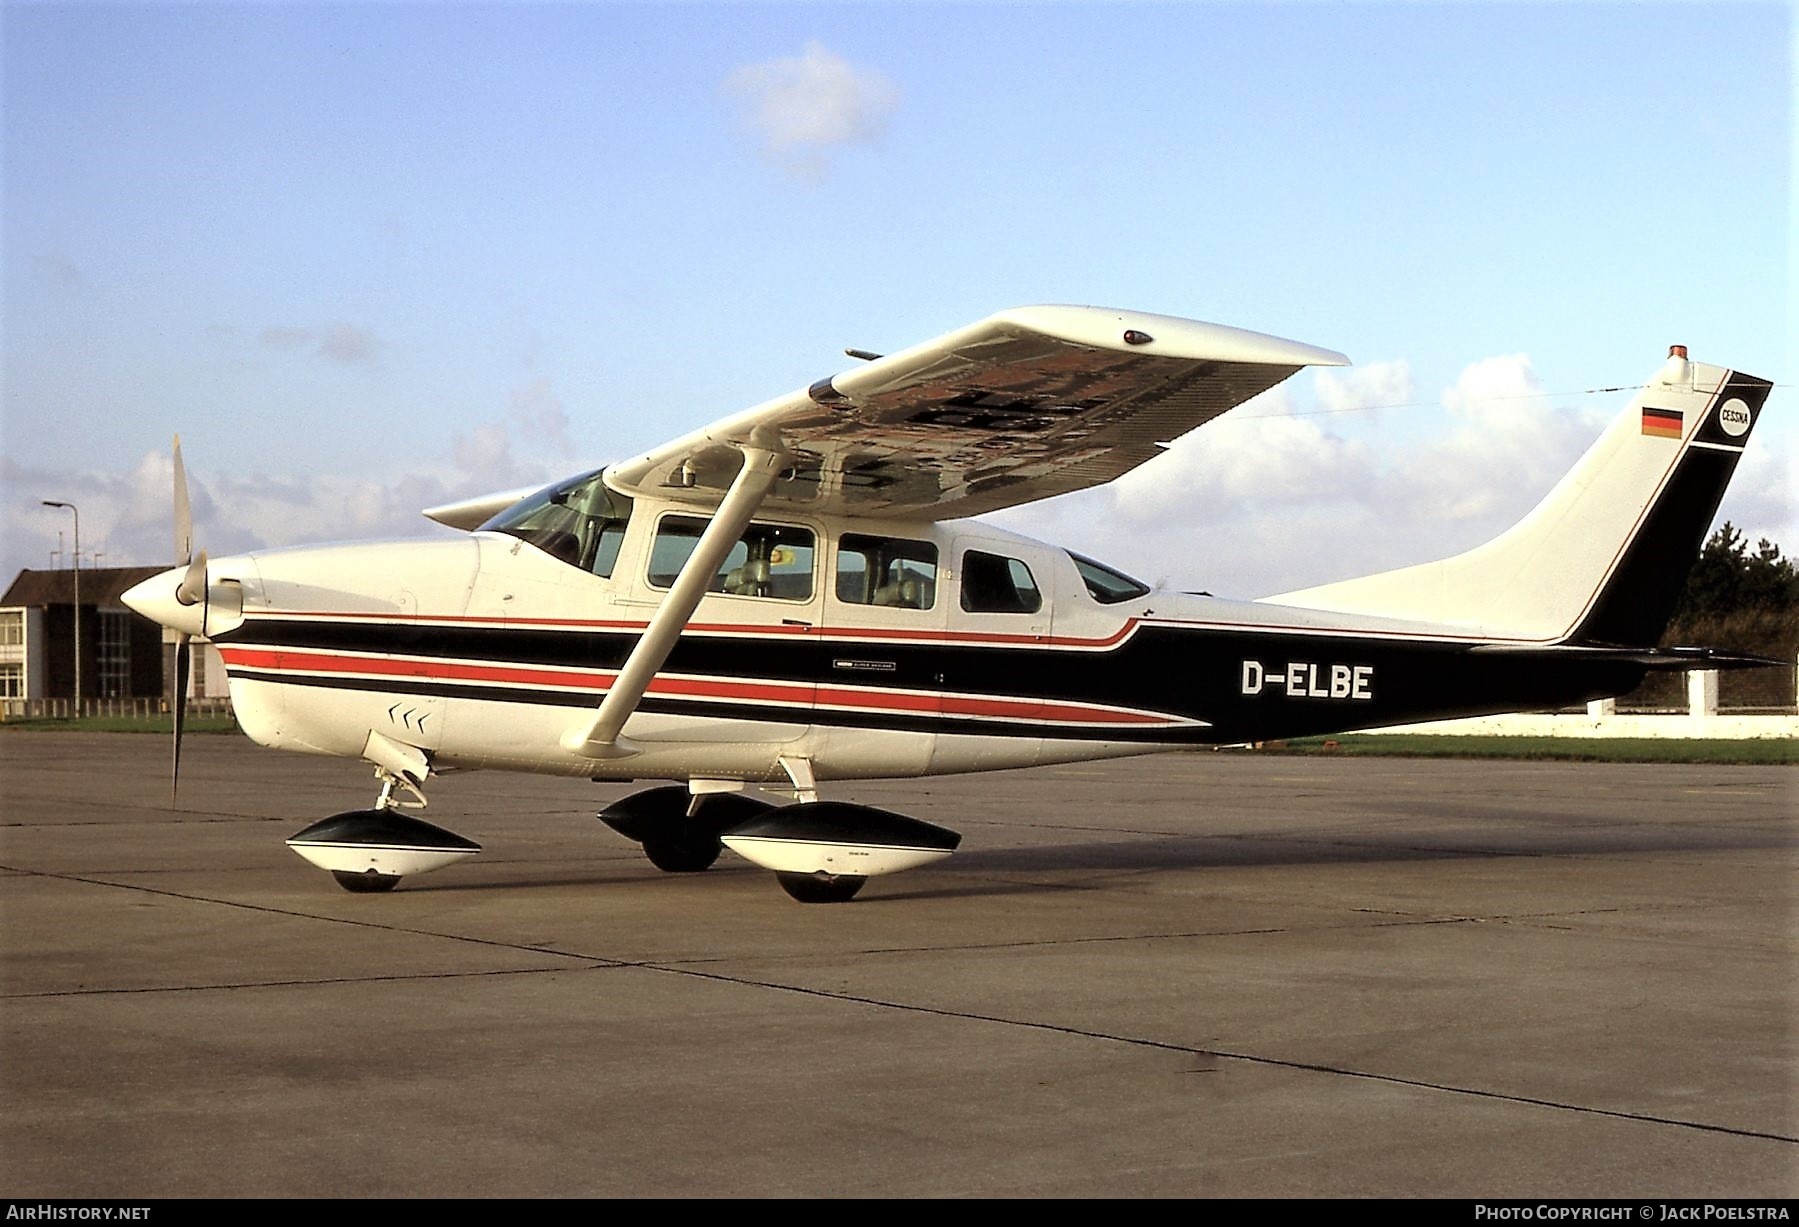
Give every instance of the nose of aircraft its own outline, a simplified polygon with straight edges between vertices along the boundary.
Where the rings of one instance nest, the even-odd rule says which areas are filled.
[[[127,590],[120,598],[128,607],[162,625],[186,634],[197,635],[202,633],[206,614],[206,602],[183,603],[177,595],[188,569],[184,567],[176,567],[149,578]]]

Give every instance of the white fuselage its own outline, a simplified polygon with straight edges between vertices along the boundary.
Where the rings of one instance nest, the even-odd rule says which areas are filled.
[[[424,750],[435,768],[485,767],[610,778],[714,778],[755,782],[785,779],[781,759],[806,760],[819,780],[965,772],[1153,752],[1171,745],[1141,739],[1150,727],[1193,728],[1193,720],[1106,704],[1045,701],[1006,693],[975,694],[893,684],[884,649],[932,645],[1003,652],[1028,647],[1072,653],[1104,651],[1147,617],[1216,616],[1220,603],[1163,591],[1109,606],[1092,599],[1067,552],[978,523],[823,522],[789,514],[757,518],[811,529],[817,541],[810,594],[802,598],[708,593],[682,635],[684,643],[742,646],[723,668],[684,671],[675,661],[657,677],[648,697],[681,702],[684,711],[639,710],[624,730],[635,754],[599,762],[560,749],[562,734],[592,714],[617,669],[478,649],[446,657],[440,643],[462,632],[491,644],[497,636],[635,636],[667,593],[650,579],[651,534],[660,513],[691,514],[690,508],[639,501],[610,577],[590,574],[503,532],[478,532],[451,540],[310,547],[214,560],[214,579],[242,583],[244,625],[221,642],[237,719],[248,735],[264,745],[356,758],[373,732]],[[842,537],[858,532],[936,543],[942,562],[929,608],[900,608],[839,600],[832,580]],[[1036,612],[970,613],[957,600],[956,560],[971,545],[1027,564],[1044,599]],[[829,643],[832,660],[828,679],[764,676],[757,660],[784,642]],[[285,624],[332,632],[306,646],[267,642]],[[408,652],[392,638],[396,630],[437,641],[429,652]],[[881,727],[887,717],[936,716],[935,727]],[[811,719],[820,708],[858,718],[850,724]],[[1050,738],[1033,734],[1046,720],[1068,728]],[[1106,730],[1123,725],[1138,736],[1112,741]],[[954,732],[959,717],[983,731]]]

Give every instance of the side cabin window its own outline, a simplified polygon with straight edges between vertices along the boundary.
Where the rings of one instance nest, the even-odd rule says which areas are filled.
[[[612,576],[632,508],[632,500],[607,488],[597,471],[575,477],[527,497],[483,524],[480,530],[504,532],[527,542],[566,563],[602,577]]]
[[[1099,604],[1115,604],[1150,594],[1150,587],[1131,577],[1086,557],[1069,553],[1090,596]]]
[[[1041,594],[1027,565],[1021,560],[970,550],[962,555],[961,608],[969,612],[1034,613],[1042,607]]]
[[[808,528],[752,522],[731,549],[708,585],[709,592],[799,601],[809,600],[813,594],[814,535]],[[648,582],[659,588],[671,588],[709,522],[706,518],[671,514],[660,521],[650,554]]]
[[[845,603],[922,610],[932,609],[935,603],[938,553],[933,543],[852,533],[841,537],[838,552],[835,590],[838,600]]]

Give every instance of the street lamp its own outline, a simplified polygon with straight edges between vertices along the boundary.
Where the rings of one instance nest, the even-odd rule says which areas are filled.
[[[78,718],[81,712],[82,687],[81,614],[79,567],[80,552],[79,539],[79,511],[73,503],[41,499],[42,504],[49,507],[66,508],[74,514],[74,549],[73,553],[74,571],[73,609],[74,631],[74,712]]]

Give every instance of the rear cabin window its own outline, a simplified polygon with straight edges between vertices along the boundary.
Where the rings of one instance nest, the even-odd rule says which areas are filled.
[[[707,587],[712,593],[801,601],[809,600],[813,594],[814,535],[810,530],[797,526],[751,523],[731,549]],[[658,588],[671,588],[710,521],[697,517],[670,515],[661,520],[651,550],[648,581]]]
[[[839,542],[835,590],[838,600],[844,603],[924,610],[935,605],[938,551],[933,543],[860,534],[845,534]]]
[[[1149,587],[1131,577],[1086,557],[1069,553],[1090,596],[1097,602],[1103,604],[1114,604],[1146,595],[1151,591]]]
[[[961,606],[967,612],[1032,613],[1041,609],[1041,594],[1027,565],[1020,560],[971,550],[962,555]]]
[[[611,577],[632,509],[632,500],[607,488],[597,471],[569,479],[523,499],[481,526],[482,530],[507,533],[525,541],[564,562],[603,577]]]

